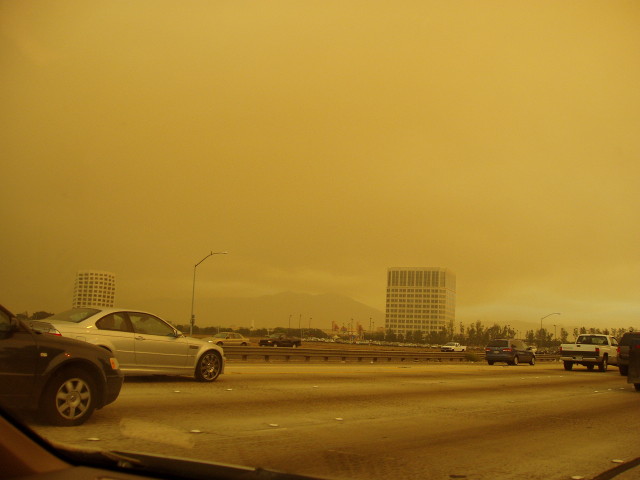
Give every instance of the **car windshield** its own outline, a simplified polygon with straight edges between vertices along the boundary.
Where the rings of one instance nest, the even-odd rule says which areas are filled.
[[[558,480],[590,478],[640,457],[640,386],[632,348],[618,348],[617,340],[640,330],[640,247],[640,0],[4,0],[0,2],[0,161],[2,178],[0,303],[15,316],[0,320],[0,403],[57,450],[106,452],[116,471],[96,477],[125,479],[128,465],[155,478],[211,477],[198,467],[155,473],[148,459],[114,461],[119,455],[159,457],[175,467],[177,458],[257,469],[256,476],[272,472],[340,480],[424,479],[445,480]]]
[[[100,312],[100,309],[84,308],[75,308],[73,309],[67,310],[47,317],[47,320],[53,320],[70,322],[74,323],[78,323]]]

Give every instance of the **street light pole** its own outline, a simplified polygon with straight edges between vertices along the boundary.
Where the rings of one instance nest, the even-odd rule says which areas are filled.
[[[552,313],[551,313],[545,316],[540,319],[540,329],[541,331],[543,327],[542,324],[542,320],[550,316],[555,315],[559,315],[562,313],[556,312]]]
[[[189,336],[193,336],[193,329],[195,322],[194,306],[195,296],[195,288],[196,270],[197,266],[203,262],[208,258],[213,255],[222,254],[226,255],[229,252],[214,252],[212,251],[199,262],[194,265],[193,279],[192,292],[191,315],[190,320],[190,325]]]

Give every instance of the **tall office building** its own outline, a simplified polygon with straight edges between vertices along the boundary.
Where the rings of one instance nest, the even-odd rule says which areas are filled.
[[[72,306],[73,308],[92,307],[113,307],[115,295],[115,273],[91,270],[82,270],[77,273],[75,282]]]
[[[404,335],[408,331],[420,331],[424,334],[442,330],[446,327],[452,328],[455,322],[456,280],[455,274],[446,268],[393,267],[388,269],[387,280],[385,328]]]

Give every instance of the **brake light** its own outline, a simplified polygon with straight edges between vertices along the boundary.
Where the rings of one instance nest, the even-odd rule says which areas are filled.
[[[596,347],[595,350],[596,355],[599,355],[600,354],[600,350],[599,347]]]
[[[505,352],[510,352],[513,350],[510,348],[503,348],[502,351]]]
[[[489,352],[492,350],[489,348],[485,348],[485,351]]]
[[[617,349],[616,349],[618,354],[620,354],[620,348],[618,345]]]
[[[562,353],[562,349],[563,350],[561,345],[559,348],[559,352]]]

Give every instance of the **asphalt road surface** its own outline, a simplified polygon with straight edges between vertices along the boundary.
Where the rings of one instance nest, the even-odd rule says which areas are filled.
[[[587,371],[583,366],[567,373],[559,363],[512,366],[478,364],[444,365],[398,364],[278,364],[229,362],[226,373],[213,385],[172,378],[127,379],[117,402],[97,412],[85,425],[69,429],[36,425],[38,431],[51,440],[83,447],[140,451],[243,465],[257,466],[327,478],[366,479],[441,479],[464,478],[469,480],[524,479],[564,480],[574,477],[590,478],[615,466],[617,460],[627,461],[640,457],[640,395],[613,367],[606,373]]]

